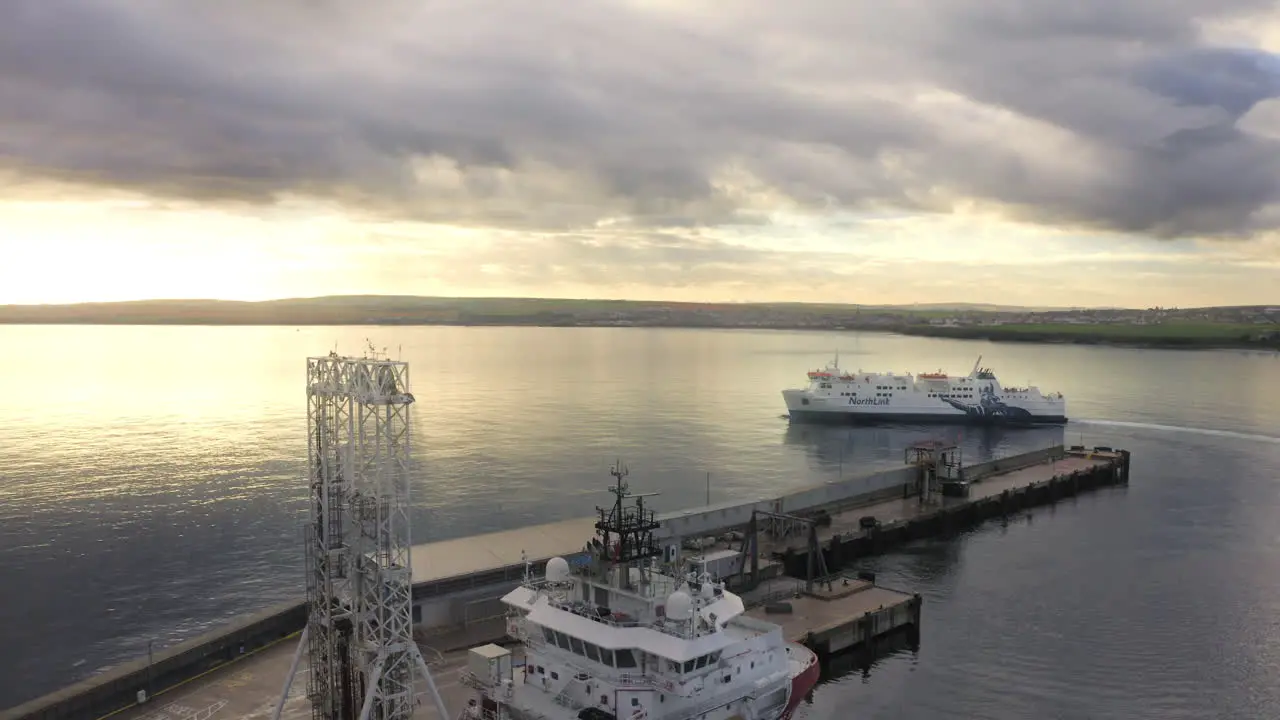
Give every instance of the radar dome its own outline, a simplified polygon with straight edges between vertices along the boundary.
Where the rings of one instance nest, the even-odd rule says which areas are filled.
[[[712,584],[708,579],[702,582],[700,591],[701,595],[704,600],[710,600],[714,598],[714,588]]]
[[[693,604],[691,596],[682,590],[676,590],[669,595],[666,602],[665,610],[665,614],[669,619],[677,621],[687,621],[693,618]]]
[[[570,570],[568,562],[562,557],[553,557],[547,562],[545,570],[545,579],[550,582],[554,582],[559,583],[568,581],[570,577]]]

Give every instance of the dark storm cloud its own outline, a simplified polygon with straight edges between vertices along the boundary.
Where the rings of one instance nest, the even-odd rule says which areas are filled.
[[[0,162],[28,178],[135,188],[161,196],[221,202],[269,202],[287,193],[327,197],[379,214],[469,224],[566,230],[609,220],[644,226],[684,226],[749,221],[781,201],[815,208],[888,206],[935,209],[972,198],[1023,219],[1172,235],[1238,235],[1263,228],[1279,192],[1280,144],[1236,129],[1235,120],[1279,90],[1275,59],[1262,53],[1206,47],[1199,43],[1201,22],[1264,9],[1262,2],[982,0],[888,3],[805,0],[732,3],[602,0],[523,4],[500,0],[355,3],[336,0],[192,3],[156,0],[10,0],[0,23]]]

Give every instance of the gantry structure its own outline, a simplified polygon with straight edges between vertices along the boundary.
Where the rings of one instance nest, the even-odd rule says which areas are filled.
[[[370,347],[365,357],[329,356],[307,358],[308,456],[308,519],[305,542],[308,621],[276,711],[278,718],[304,649],[309,665],[307,689],[313,720],[408,720],[414,712],[414,671],[421,672],[443,717],[448,716],[412,635],[410,536],[410,410],[415,398],[410,391],[408,363],[390,360]]]

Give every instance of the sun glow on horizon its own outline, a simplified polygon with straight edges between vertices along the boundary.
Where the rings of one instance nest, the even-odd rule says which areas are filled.
[[[130,198],[99,201],[0,202],[0,244],[8,261],[0,266],[0,304],[50,304],[160,299],[264,300],[332,295],[491,296],[729,302],[808,302],[882,304],[969,302],[1033,305],[1198,305],[1267,303],[1265,277],[1280,269],[1271,256],[1241,255],[1229,244],[1170,242],[1066,232],[1021,225],[978,213],[924,215],[839,213],[824,217],[777,214],[770,225],[642,232],[606,228],[593,233],[530,233],[348,218],[323,207],[296,203],[256,213],[160,204]]]

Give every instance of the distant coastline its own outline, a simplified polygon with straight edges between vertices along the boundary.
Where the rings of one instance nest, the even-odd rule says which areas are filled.
[[[903,334],[944,338],[1051,344],[1079,344],[1158,349],[1252,349],[1280,351],[1280,335],[1266,335],[1250,332],[1250,328],[1216,328],[1211,325],[1194,327],[1170,327],[1164,334],[1147,332],[1141,327],[1077,325],[1067,330],[1049,330],[1026,326],[956,327],[908,326],[899,331]]]
[[[404,296],[339,296],[255,302],[170,300],[64,305],[0,305],[0,324],[278,326],[427,325],[451,326],[636,327],[853,331],[888,332],[918,336],[1013,342],[1085,344],[1177,349],[1226,348],[1280,350],[1280,307],[1203,308],[1182,310],[1066,309],[1030,309],[984,305],[870,306],[786,303],[758,304],[707,304],[630,301],[501,298],[439,298]]]

